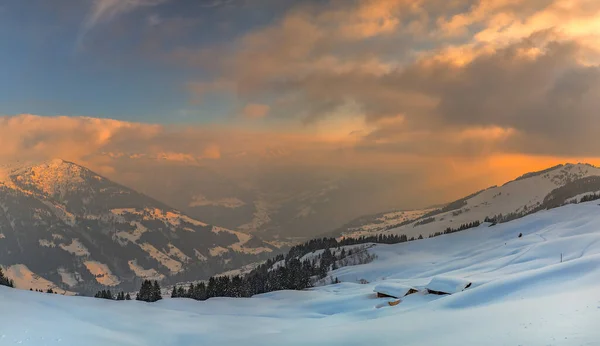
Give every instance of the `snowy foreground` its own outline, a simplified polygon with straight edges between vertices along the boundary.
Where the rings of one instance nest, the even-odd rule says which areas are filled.
[[[123,302],[43,294],[0,287],[0,345],[361,345],[600,345],[600,205],[590,203],[563,207],[492,227],[483,226],[455,234],[395,245],[377,245],[370,250],[379,256],[371,264],[342,268],[332,273],[345,283],[300,292],[286,291],[266,294],[248,299],[217,298],[202,302],[185,299],[166,299],[157,303]],[[407,296],[398,306],[375,307],[392,299],[375,297],[373,287],[384,280],[421,288],[434,277],[441,274],[468,279],[474,284],[465,291],[449,296],[417,294]],[[370,283],[364,285],[353,283],[366,278]]]

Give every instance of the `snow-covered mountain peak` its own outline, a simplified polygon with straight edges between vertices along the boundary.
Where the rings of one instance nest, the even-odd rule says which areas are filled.
[[[18,163],[2,167],[3,179],[0,188],[0,265],[21,264],[31,272],[68,290],[81,292],[96,285],[134,287],[136,278],[151,278],[165,280],[179,280],[185,276],[195,277],[233,269],[238,265],[254,262],[269,254],[274,248],[250,235],[210,225],[190,217],[152,198],[102,177],[88,169],[72,162],[57,159],[36,163]]]
[[[600,168],[584,163],[568,163],[555,166],[539,171],[527,173],[500,186],[494,186],[448,204],[441,208],[428,209],[390,213],[372,217],[363,217],[364,221],[359,223],[355,222],[353,226],[341,231],[343,235],[354,237],[373,233],[388,232],[418,237],[419,235],[428,236],[437,232],[441,232],[449,228],[457,228],[464,224],[500,217],[504,219],[516,218],[545,207],[544,201],[557,189],[578,190],[569,196],[561,195],[565,203],[569,198],[582,197],[578,194],[590,194],[600,191],[600,183],[590,182],[583,184],[572,183],[590,177],[600,177]]]
[[[586,163],[578,163],[576,164],[570,163],[558,165],[541,171],[527,173],[514,180],[508,182],[503,185],[508,185],[517,182],[532,179],[538,177],[540,177],[551,182],[557,186],[562,186],[572,181],[588,176],[600,175],[600,168],[594,166]]]
[[[5,183],[12,184],[41,192],[50,195],[63,195],[68,192],[78,190],[87,184],[88,179],[93,179],[100,180],[102,178],[85,168],[74,163],[59,159],[54,159],[38,163],[18,165],[14,165],[6,167],[3,174]]]

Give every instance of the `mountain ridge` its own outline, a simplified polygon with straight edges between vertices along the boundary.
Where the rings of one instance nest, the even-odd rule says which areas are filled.
[[[90,292],[103,286],[133,288],[143,279],[158,279],[167,282],[178,282],[190,277],[201,278],[259,260],[278,249],[249,234],[211,225],[195,219],[150,197],[103,177],[81,165],[59,159],[42,162],[3,166],[0,182],[0,262],[9,271],[28,277],[38,277],[65,290],[79,292]]]
[[[410,237],[427,236],[436,232],[440,232],[449,227],[455,228],[463,224],[495,217],[501,215],[515,217],[533,211],[543,205],[545,198],[551,195],[554,190],[566,186],[580,179],[593,176],[600,176],[600,168],[587,163],[565,163],[541,170],[523,174],[499,186],[495,185],[454,201],[446,204],[439,208],[428,208],[379,214],[375,214],[373,217],[363,216],[356,220],[365,220],[361,223],[352,222],[335,231],[334,234],[350,237],[380,233],[387,234],[405,234]],[[586,183],[590,191],[584,191],[579,193],[592,193],[596,192],[594,183]],[[483,210],[487,212],[474,212],[475,208]],[[421,224],[414,224],[419,221],[427,221]],[[562,195],[570,195],[566,193],[563,188]]]

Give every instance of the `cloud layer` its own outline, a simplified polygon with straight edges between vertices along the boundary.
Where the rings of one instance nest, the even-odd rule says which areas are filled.
[[[201,82],[202,88],[190,89],[192,93],[210,90],[232,93],[249,104],[269,98],[268,113],[248,109],[244,112],[271,118],[293,119],[301,124],[314,123],[333,117],[364,117],[366,126],[355,129],[354,136],[360,149],[436,155],[479,155],[493,153],[556,155],[599,155],[600,147],[592,138],[600,129],[600,118],[596,113],[600,106],[600,26],[600,3],[596,1],[524,0],[436,1],[365,0],[354,2],[329,2],[295,7],[269,26],[242,35],[232,45],[199,49],[180,49],[173,55],[179,62],[202,68],[210,68],[216,78]]]
[[[147,177],[143,173],[161,166],[188,172],[207,171],[253,190],[301,191],[308,185],[348,177],[373,208],[415,207],[442,202],[530,171],[566,161],[600,161],[600,142],[595,139],[600,130],[600,1],[590,0],[473,0],[239,1],[93,0],[81,29],[80,39],[93,30],[95,39],[85,54],[101,56],[121,65],[110,81],[99,85],[100,96],[106,89],[133,90],[137,82],[141,92],[132,94],[144,101],[150,98],[175,107],[173,114],[152,114],[162,125],[82,117],[47,117],[20,115],[0,118],[0,161],[33,160],[60,157],[87,165],[103,174],[147,192],[172,188],[177,182],[166,175]],[[227,202],[232,195],[212,193],[198,199],[202,204]],[[121,71],[138,73],[119,89]],[[187,114],[182,125],[169,125],[175,113]],[[101,77],[102,67],[91,66],[91,75]],[[99,101],[109,103],[122,95]]]

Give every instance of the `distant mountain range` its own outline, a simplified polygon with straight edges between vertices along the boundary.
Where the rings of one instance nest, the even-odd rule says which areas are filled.
[[[442,206],[417,210],[401,211],[395,211],[360,217],[331,233],[337,236],[357,237],[362,235],[383,234],[404,234],[409,237],[428,236],[437,232],[441,232],[448,228],[457,228],[469,222],[490,220],[496,222],[501,222],[520,217],[538,211],[555,207],[567,203],[578,201],[584,196],[600,192],[600,168],[587,164],[579,164],[558,165],[541,171],[528,173],[501,186],[494,186]]]
[[[0,168],[0,263],[22,288],[38,288],[57,287],[70,292],[93,292],[103,286],[122,289],[136,289],[142,279],[157,279],[166,282],[176,282],[206,277],[272,256],[278,248],[252,235],[207,224],[133,190],[115,183],[81,166],[60,159],[37,164],[4,166]]]
[[[266,241],[240,227],[234,230],[208,224],[136,191],[111,181],[79,165],[61,160],[54,160],[37,164],[0,166],[0,264],[20,288],[46,289],[51,287],[60,292],[93,293],[103,287],[127,290],[137,289],[143,279],[161,280],[164,285],[202,279],[218,273],[239,273],[238,269],[272,257],[284,250],[282,242]],[[328,235],[355,237],[377,234],[404,234],[410,237],[426,236],[476,221],[501,222],[578,200],[587,195],[600,193],[600,169],[587,164],[565,164],[526,174],[501,186],[494,186],[445,205],[410,211],[395,211],[360,217]],[[309,202],[306,212],[326,215],[329,209],[318,210],[319,200],[328,205],[336,184],[330,181],[325,189],[298,194],[293,200]],[[290,221],[303,216],[284,208],[279,215],[289,214]],[[229,199],[218,202],[229,207],[240,205],[239,201]],[[205,207],[210,202],[198,197],[196,203]],[[314,235],[308,231],[305,237]]]

